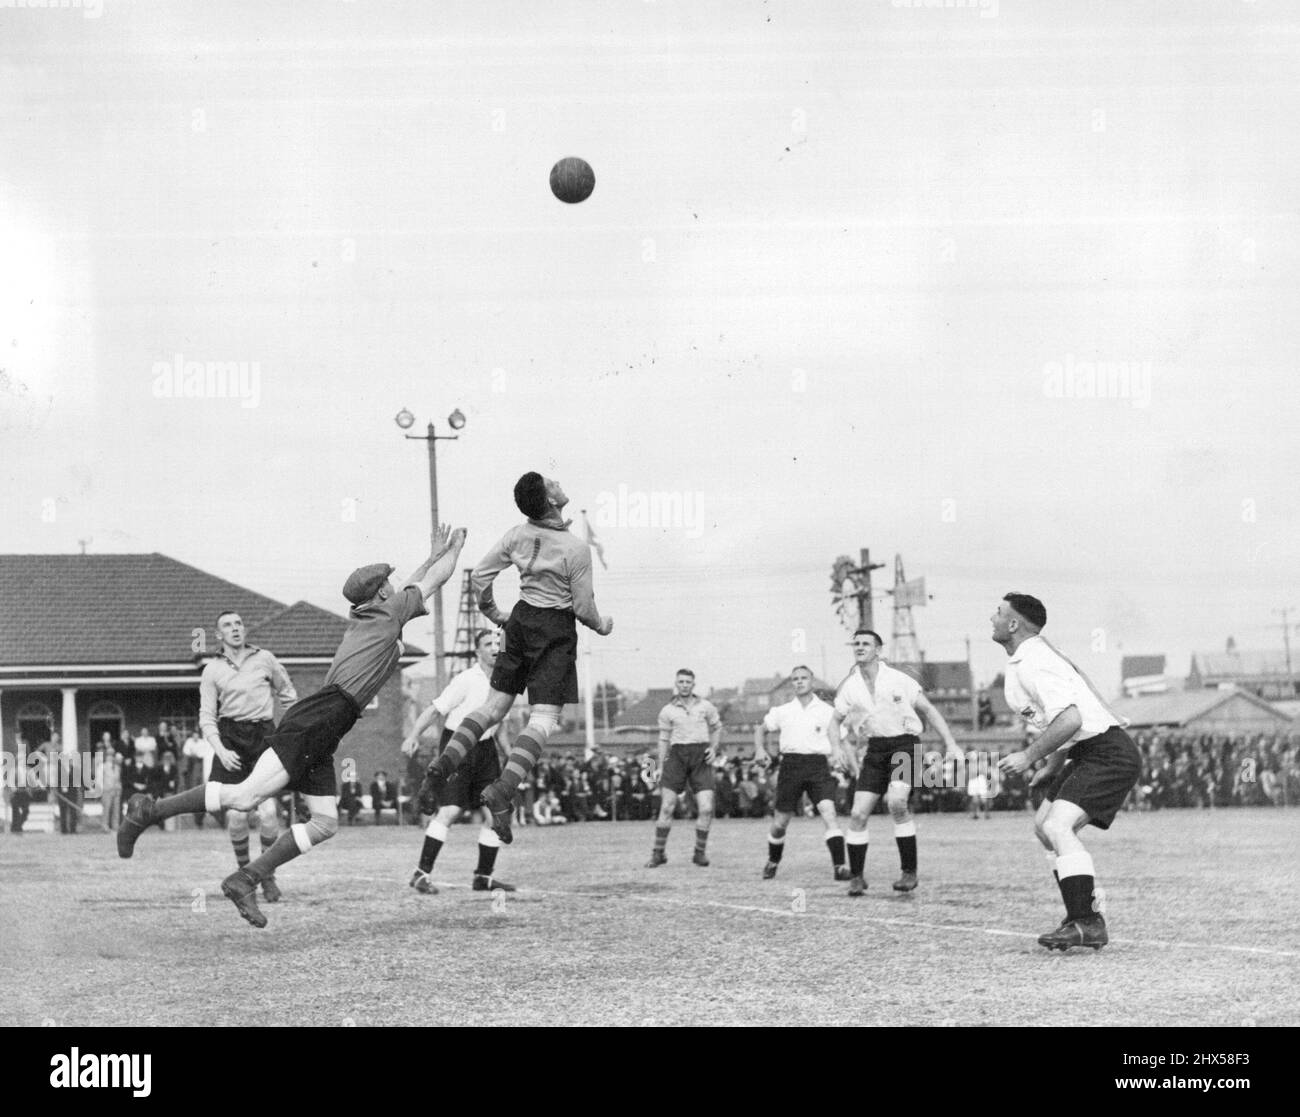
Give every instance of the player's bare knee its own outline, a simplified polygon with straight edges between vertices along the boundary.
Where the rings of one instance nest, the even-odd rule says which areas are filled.
[[[226,825],[227,833],[232,839],[237,840],[249,837],[249,827],[246,813],[234,810],[230,810],[227,814]]]
[[[259,806],[260,800],[254,791],[243,783],[234,787],[230,793],[230,799],[226,805],[228,810],[240,812],[246,812],[254,810]],[[245,829],[247,829],[247,823],[245,818]]]
[[[291,833],[301,853],[305,853],[314,847],[334,837],[338,830],[338,819],[334,816],[316,813],[305,823],[297,823],[291,829]]]
[[[1074,828],[1070,822],[1050,812],[1041,825],[1041,831],[1053,848],[1059,848],[1061,842],[1066,841],[1074,834]]]

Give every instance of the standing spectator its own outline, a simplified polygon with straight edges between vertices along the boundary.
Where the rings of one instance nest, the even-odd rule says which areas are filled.
[[[29,813],[30,805],[32,801],[31,794],[25,786],[16,786],[10,795],[10,832],[21,834]],[[26,752],[27,747],[25,740],[21,734],[15,734],[17,756],[22,757]]]
[[[187,790],[201,785],[206,782],[214,752],[212,747],[197,729],[191,729],[181,749],[182,783]],[[193,817],[196,827],[202,828],[206,818],[206,812],[201,811],[194,813]]]
[[[119,734],[118,742],[116,747],[119,755],[124,758],[135,756],[134,738],[130,734],[128,729],[124,727]]]
[[[153,768],[151,774],[152,778],[149,784],[149,792],[157,797],[169,796],[178,793],[180,782],[180,775],[174,752],[169,749],[161,751],[161,763]],[[177,826],[176,818],[168,818],[162,828],[166,830],[175,830]]]
[[[161,770],[156,761],[156,750],[148,750],[139,756],[134,779],[135,788],[147,794],[154,794],[154,789],[160,786],[163,777]],[[163,819],[158,819],[156,825],[159,830],[164,830]]]
[[[157,739],[150,735],[146,728],[142,728],[134,741],[135,756],[141,763],[146,755],[153,757],[156,765],[158,744]]]
[[[81,801],[80,773],[79,768],[79,757],[75,750],[69,752],[64,749],[60,733],[53,732],[48,745],[48,752],[50,759],[48,784],[58,806],[60,834],[75,834],[80,815]]]
[[[179,758],[180,746],[176,729],[166,721],[160,721],[157,739],[160,756],[158,761],[161,765],[163,755],[170,752],[175,760]]]
[[[109,747],[100,753],[101,771],[101,801],[103,824],[107,830],[116,830],[120,818],[121,802],[121,759],[113,748]]]

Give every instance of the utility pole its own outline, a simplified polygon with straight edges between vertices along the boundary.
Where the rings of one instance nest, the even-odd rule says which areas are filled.
[[[436,545],[439,526],[436,449],[436,442],[442,440],[458,440],[458,435],[444,436],[436,435],[434,423],[428,422],[425,436],[405,434],[405,439],[426,441],[428,454],[431,516],[431,545]],[[444,624],[442,590],[440,586],[434,593],[433,629],[436,682],[439,694],[446,684],[447,676],[444,648]],[[415,417],[404,407],[394,420],[400,429],[406,431],[415,423]],[[452,430],[460,431],[467,423],[464,414],[458,408],[447,418]]]
[[[871,571],[882,568],[887,564],[870,562],[869,547],[860,550],[860,565],[850,571],[858,588],[854,595],[857,599],[859,614],[859,627],[874,630],[873,608],[871,584]]]
[[[1292,610],[1288,607],[1274,611],[1282,617],[1282,630],[1285,652],[1285,657],[1287,684],[1294,696],[1294,687],[1291,652],[1289,615]]]

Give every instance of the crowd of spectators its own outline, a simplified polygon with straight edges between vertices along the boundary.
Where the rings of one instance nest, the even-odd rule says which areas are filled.
[[[1300,805],[1300,735],[1202,735],[1172,732],[1139,732],[1132,734],[1144,761],[1141,777],[1126,806],[1138,810]],[[554,825],[592,821],[647,821],[658,815],[659,793],[645,776],[653,754],[619,757],[598,750],[589,759],[578,752],[544,756],[520,789],[518,824]],[[124,804],[136,791],[161,796],[198,785],[203,780],[206,744],[193,729],[187,734],[163,721],[155,734],[143,729],[135,737],[125,730],[116,740],[106,732],[94,746],[105,759],[101,800],[106,825],[116,827]],[[720,818],[764,818],[772,813],[778,771],[742,756],[720,757],[716,765],[715,815]],[[970,808],[965,779],[937,751],[926,754],[928,770],[912,796],[917,813],[960,811]],[[376,823],[383,808],[393,809],[418,785],[420,773],[414,764],[403,780],[391,780],[386,772],[376,772],[368,787]],[[1024,810],[1029,798],[1024,780],[999,780],[993,772],[989,788],[992,810]],[[10,792],[10,827],[20,831],[31,803],[47,801],[47,791],[37,790]],[[69,794],[59,797],[61,831],[74,832],[83,798]],[[358,781],[343,786],[340,806],[349,822],[362,811],[362,784]],[[837,770],[835,804],[839,814],[848,814],[853,794],[849,777]],[[698,811],[689,790],[680,799],[677,816],[691,819]],[[57,736],[39,748],[57,751]],[[418,821],[417,813],[409,810],[407,821]]]
[[[1134,794],[1134,805],[1151,810],[1179,807],[1209,808],[1237,806],[1290,806],[1300,804],[1300,737],[1289,735],[1195,735],[1172,733],[1148,733],[1133,735],[1143,757],[1143,775]]]
[[[1134,733],[1143,761],[1143,773],[1125,808],[1151,810],[1175,807],[1300,806],[1300,736],[1243,736]],[[574,752],[543,757],[521,788],[517,823],[549,825],[590,821],[651,820],[658,812],[659,796],[644,774],[651,755],[611,757],[598,750],[590,759]],[[778,769],[763,767],[745,755],[719,759],[716,766],[715,815],[719,818],[761,818],[772,814]],[[970,810],[967,777],[976,770],[973,764],[961,773],[936,750],[925,755],[927,770],[913,795],[912,808],[920,814]],[[992,810],[1024,810],[1031,798],[1025,779],[1000,778],[992,756],[981,770],[988,776],[988,796]],[[852,802],[852,783],[844,773],[836,771],[836,812],[847,816]],[[698,812],[689,790],[681,798],[677,816],[691,818]],[[812,814],[812,806],[804,802],[805,813]]]

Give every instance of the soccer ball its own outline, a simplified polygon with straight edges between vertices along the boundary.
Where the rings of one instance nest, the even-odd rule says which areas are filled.
[[[575,157],[566,157],[556,163],[550,173],[550,187],[554,195],[563,202],[570,204],[580,203],[590,196],[594,188],[595,182],[594,173],[591,167],[585,160]]]

